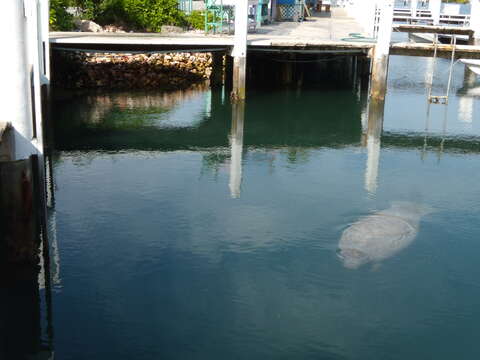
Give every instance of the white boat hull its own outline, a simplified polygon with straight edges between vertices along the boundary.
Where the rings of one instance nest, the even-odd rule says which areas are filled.
[[[461,59],[461,63],[462,62],[473,72],[478,75],[480,75],[480,60],[472,59]]]

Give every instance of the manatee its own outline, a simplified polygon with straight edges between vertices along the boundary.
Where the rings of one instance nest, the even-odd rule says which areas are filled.
[[[420,204],[398,201],[400,202],[393,202],[390,208],[371,214],[360,219],[344,230],[339,243],[338,255],[346,268],[352,269],[356,269],[365,264],[369,263],[378,264],[383,260],[393,256],[410,245],[414,240],[418,232],[420,220],[424,215],[433,212],[430,207]]]

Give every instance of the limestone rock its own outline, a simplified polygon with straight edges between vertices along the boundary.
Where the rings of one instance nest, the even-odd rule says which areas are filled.
[[[82,32],[102,32],[103,28],[99,25],[92,21],[88,20],[75,20],[75,26]]]
[[[161,32],[164,33],[180,33],[184,32],[183,28],[177,26],[167,25],[163,25],[161,28]]]

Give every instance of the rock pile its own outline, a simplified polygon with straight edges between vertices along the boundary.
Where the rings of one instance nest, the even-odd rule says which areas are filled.
[[[209,79],[212,71],[211,65],[212,61],[210,53],[174,53],[134,54],[88,53],[55,51],[53,58],[53,81],[56,86],[67,88],[109,88],[114,89],[147,88],[175,89],[187,87],[194,83]]]

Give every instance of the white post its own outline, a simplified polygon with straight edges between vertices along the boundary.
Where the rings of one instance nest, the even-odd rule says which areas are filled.
[[[41,23],[40,21],[41,44],[41,54],[43,55],[41,59],[41,84],[49,84],[51,79],[50,72],[50,56],[49,33],[49,0],[40,0],[40,15]]]
[[[441,9],[442,4],[442,0],[429,0],[429,9],[431,12],[432,17],[433,21],[433,25],[439,25]]]
[[[236,0],[235,7],[235,28],[234,45],[232,55],[234,58],[233,81],[233,85],[232,98],[235,100],[245,100],[246,67],[247,45],[248,19],[248,4],[247,0]]]
[[[25,3],[21,0],[0,1],[0,12],[3,16],[0,25],[0,33],[9,35],[2,36],[2,47],[3,53],[8,55],[2,57],[0,68],[0,75],[2,82],[0,95],[2,99],[1,114],[2,121],[11,123],[14,129],[14,145],[15,149],[14,158],[16,160],[27,158],[37,152],[32,143],[34,137],[31,86],[30,78],[34,68],[29,63],[30,58],[28,48],[32,46],[27,40],[32,37],[27,34],[27,17],[31,11],[30,3]],[[36,43],[32,45],[36,48]]]
[[[418,0],[411,0],[410,6],[411,10],[411,15],[412,17],[416,17],[417,14]]]
[[[385,0],[384,5],[382,9],[377,41],[374,51],[373,64],[372,68],[371,91],[370,95],[374,99],[381,100],[385,99],[387,77],[388,71],[389,53],[393,22],[393,14],[394,0]]]
[[[474,36],[475,42],[476,43],[480,42],[480,0],[470,0],[471,9],[470,28],[475,31],[474,32]]]
[[[42,30],[41,8],[39,0],[23,0],[28,3],[27,21],[28,41],[27,45],[30,65],[32,73],[31,80],[31,84],[33,103],[32,110],[34,114],[34,123],[35,133],[31,143],[36,149],[36,153],[43,154],[43,132],[42,109],[41,84],[41,78],[43,71],[42,72],[41,67],[43,56],[43,47],[41,43],[41,28]]]

